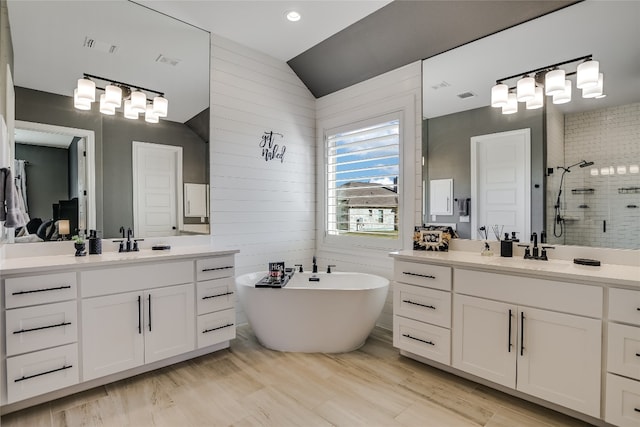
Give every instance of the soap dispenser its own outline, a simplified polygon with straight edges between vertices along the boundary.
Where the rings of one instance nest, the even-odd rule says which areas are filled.
[[[89,241],[89,254],[101,254],[102,252],[102,244],[101,240],[102,239],[97,236],[97,231],[95,230],[90,230]]]
[[[499,243],[501,243],[500,250],[500,256],[503,257],[512,257],[513,255],[513,240],[509,238],[509,234],[505,233],[504,239]]]

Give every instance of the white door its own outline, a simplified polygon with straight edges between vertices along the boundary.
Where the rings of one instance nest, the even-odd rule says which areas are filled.
[[[517,232],[521,240],[528,241],[531,229],[530,148],[530,128],[513,131],[471,137],[471,235],[472,239],[479,239],[478,228],[484,226],[489,230],[489,240],[495,239],[491,226],[498,225],[505,232]]]
[[[600,417],[601,369],[601,320],[529,308],[521,308],[517,320],[525,324],[519,325],[520,341],[518,351],[522,348],[522,354],[518,360],[518,390],[595,417]]]
[[[142,365],[144,361],[144,347],[142,305],[142,292],[127,293],[86,299],[82,300],[82,333],[83,377],[84,381],[104,376]]]
[[[456,294],[454,298],[454,321],[452,329],[453,339],[453,366],[464,371],[508,387],[515,388],[516,382],[516,365],[517,351],[516,344],[517,322],[517,307],[504,303]]]
[[[182,227],[182,147],[133,141],[133,191],[134,231],[135,237],[146,237],[176,235]]]
[[[194,284],[186,284],[152,290],[145,293],[145,329],[144,333],[145,339],[145,362],[149,363],[187,352],[195,349],[195,297]]]

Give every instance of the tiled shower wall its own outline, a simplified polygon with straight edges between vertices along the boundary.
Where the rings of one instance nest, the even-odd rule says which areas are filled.
[[[640,163],[640,102],[628,105],[565,115],[565,165],[571,165],[582,160],[593,161],[594,165],[583,169],[576,167],[566,174],[563,194],[566,244],[618,248],[640,248],[640,192],[640,174],[638,170]]]
[[[547,130],[546,134],[547,148],[547,168],[551,168],[553,172],[551,173],[546,172],[546,227],[548,243],[555,244],[564,244],[565,240],[564,232],[561,234],[560,225],[555,223],[555,211],[554,207],[557,199],[561,176],[561,171],[556,168],[565,164],[564,159],[564,116],[553,103],[547,104],[546,122]]]

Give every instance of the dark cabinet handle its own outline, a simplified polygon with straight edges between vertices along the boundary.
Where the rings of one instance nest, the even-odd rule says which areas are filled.
[[[403,336],[408,338],[414,340],[424,343],[434,346],[436,345],[431,341],[429,341],[414,337],[409,334],[403,334]]]
[[[225,293],[208,296],[202,297],[202,300],[210,299],[220,297],[231,295],[235,294],[233,293],[235,292],[227,292]]]
[[[149,331],[152,331],[152,323],[151,306],[151,295],[149,295],[148,298],[148,302],[149,306],[148,310],[149,314],[149,321],[148,328],[149,326]]]
[[[69,289],[72,287],[69,285],[65,285],[63,286],[40,289],[24,291],[13,292],[12,295],[16,296],[17,295],[45,292],[59,290],[65,289]]]
[[[436,308],[435,306],[423,304],[411,301],[412,300],[403,300],[404,303],[406,303],[414,305],[431,309],[435,310]]]
[[[228,323],[230,324],[226,324],[226,325],[214,328],[208,329],[203,330],[202,333],[207,333],[211,332],[225,328],[231,327],[235,325],[232,323]]]
[[[525,318],[524,316],[524,312],[521,312],[521,338],[520,355],[523,356],[524,350],[524,322]]]
[[[68,326],[66,325],[71,325],[71,322],[65,322],[58,324],[39,327],[27,329],[23,329],[16,331],[13,332],[13,334],[19,334],[24,333],[41,330],[59,327]]]
[[[437,277],[430,275],[425,275],[416,273],[408,272],[403,272],[403,274],[411,276],[421,277],[430,279],[434,279]]]
[[[640,409],[638,408],[634,408],[634,411],[639,412],[640,412]]]
[[[138,320],[139,320],[138,324],[138,328],[139,334],[142,334],[142,306],[141,308],[142,302],[142,298],[139,294],[137,299],[138,305]]]
[[[208,268],[202,269],[202,272],[216,271],[220,270],[231,269],[235,267],[231,266],[223,266],[225,267]]]
[[[640,353],[636,353],[634,354],[638,357],[640,357]]]
[[[20,378],[14,380],[14,382],[19,382],[30,379],[56,372],[72,368],[74,366],[72,365],[65,365],[63,367],[44,372],[28,376],[24,376]]]
[[[509,315],[508,324],[508,350],[509,354],[511,352],[512,344],[511,340],[512,332],[512,311],[513,310],[509,309],[509,312],[508,317]]]

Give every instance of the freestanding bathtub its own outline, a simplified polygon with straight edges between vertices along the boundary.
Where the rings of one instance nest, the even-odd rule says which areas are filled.
[[[389,281],[385,278],[369,274],[341,272],[329,273],[296,273],[284,288],[256,288],[255,284],[268,273],[258,272],[241,275],[236,278],[236,288],[240,303],[259,342],[264,346],[274,350],[296,352],[313,352],[336,353],[352,351],[362,346],[374,326],[381,312],[387,296]],[[311,276],[318,277],[320,281],[308,281]]]

